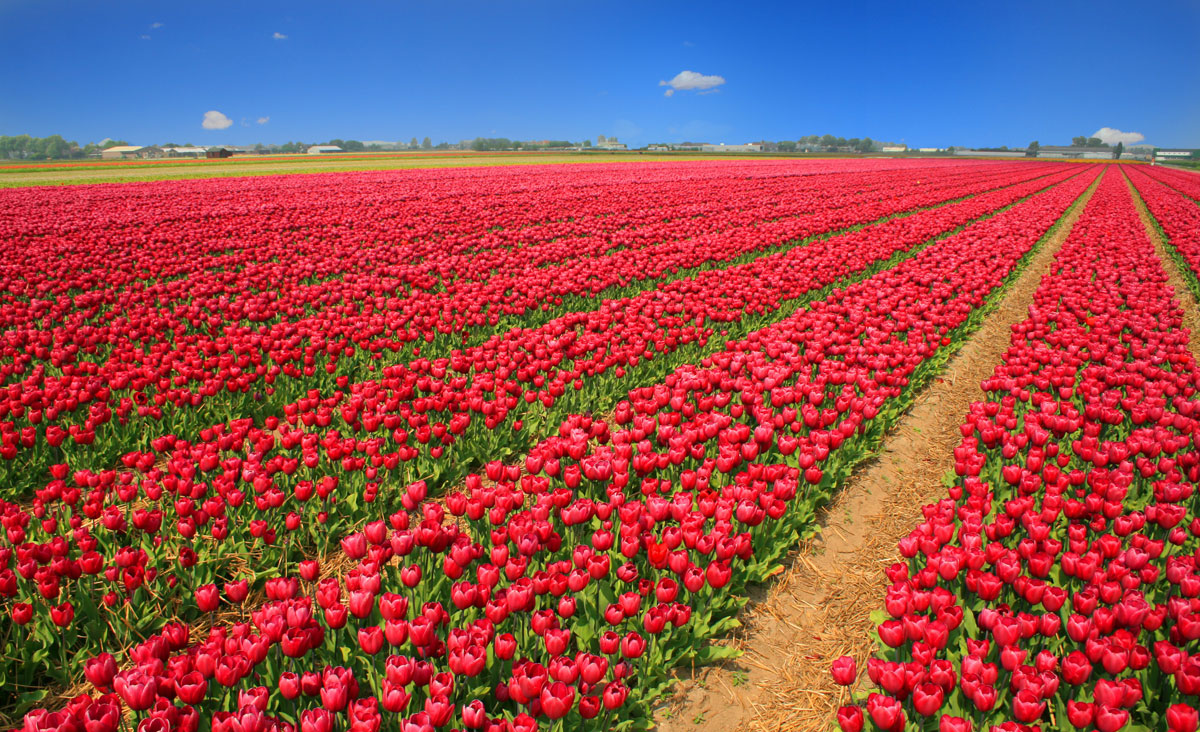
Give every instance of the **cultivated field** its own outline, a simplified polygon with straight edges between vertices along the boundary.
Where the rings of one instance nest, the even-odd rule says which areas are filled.
[[[1189,332],[1200,293],[1200,175],[1135,165],[959,160],[771,160],[527,166],[501,155],[490,166],[267,177],[305,163],[262,160],[223,168],[131,165],[119,175],[196,178],[196,170],[240,177],[0,190],[0,421],[0,653],[0,711],[29,730],[258,732],[659,729],[987,729],[992,725],[1195,731],[1200,675],[1200,592],[1195,485],[1200,478],[1200,374]],[[19,183],[116,178],[115,166],[0,171],[0,186]]]
[[[724,159],[746,159],[749,155],[619,152],[454,152],[333,154],[316,156],[304,154],[261,156],[237,156],[225,159],[203,160],[160,159],[144,160],[51,162],[45,163],[0,163],[0,188],[42,185],[67,185],[89,183],[127,182],[330,172],[575,163],[655,162]]]

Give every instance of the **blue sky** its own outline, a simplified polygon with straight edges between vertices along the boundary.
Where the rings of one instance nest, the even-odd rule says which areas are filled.
[[[612,134],[632,144],[689,139],[730,143],[828,133],[907,142],[911,146],[1062,144],[1105,127],[1143,135],[1147,144],[1200,147],[1200,55],[1193,32],[1200,26],[1200,2],[1096,2],[730,3],[414,2],[361,3],[132,1],[116,3],[0,0],[0,134],[62,135],[82,143],[112,137],[139,143],[235,144],[342,139],[455,141],[476,136],[579,140]]]

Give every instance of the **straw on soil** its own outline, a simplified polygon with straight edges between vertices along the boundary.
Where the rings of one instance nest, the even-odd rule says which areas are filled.
[[[917,398],[915,404],[886,437],[878,457],[860,468],[845,488],[822,513],[823,534],[795,550],[788,570],[765,590],[759,588],[741,619],[744,627],[737,636],[723,641],[746,651],[740,659],[687,674],[670,705],[658,711],[659,732],[730,732],[734,730],[781,732],[834,729],[836,708],[848,702],[849,692],[833,683],[828,666],[837,657],[850,654],[864,670],[866,658],[874,651],[870,613],[881,607],[886,567],[898,559],[897,542],[921,520],[920,507],[944,495],[942,477],[953,467],[952,452],[961,439],[958,426],[972,401],[983,396],[978,385],[991,374],[1010,342],[1010,326],[1026,318],[1034,293],[1095,188],[1094,184],[1068,213],[1055,233],[1044,243],[980,329],[948,363],[943,374]]]

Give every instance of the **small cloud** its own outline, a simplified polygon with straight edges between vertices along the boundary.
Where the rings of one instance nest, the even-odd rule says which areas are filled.
[[[278,32],[274,32],[272,36],[273,39],[278,41],[281,40],[285,40],[289,37],[282,33]]]
[[[247,118],[243,117],[240,121],[240,125],[243,127],[248,127],[250,126],[247,120]]]
[[[207,130],[221,130],[232,126],[233,121],[223,113],[215,110],[205,112],[202,123],[202,127]]]
[[[158,29],[164,26],[165,25],[161,22],[155,22],[151,24],[150,28],[153,29]]]
[[[726,83],[725,77],[717,75],[706,75],[685,69],[669,81],[660,81],[659,86],[669,87],[664,96],[671,97],[677,91],[685,91],[690,90],[701,91],[710,90]]]
[[[695,43],[685,40],[682,45],[686,47],[690,48],[695,46]]]
[[[147,34],[142,34],[141,36],[140,34],[140,39],[145,40],[150,40],[151,36]]]
[[[1118,129],[1107,127],[1103,127],[1093,134],[1093,137],[1097,137],[1103,142],[1110,145],[1121,143],[1128,145],[1143,141],[1145,138],[1143,134],[1136,132],[1124,132]]]
[[[255,122],[259,125],[264,125],[268,123],[270,119],[270,116],[259,117]]]

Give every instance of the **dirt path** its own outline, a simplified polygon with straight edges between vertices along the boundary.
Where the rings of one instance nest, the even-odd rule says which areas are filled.
[[[1167,275],[1169,284],[1175,289],[1175,298],[1183,311],[1183,323],[1189,332],[1189,336],[1200,333],[1200,309],[1196,300],[1187,284],[1179,262],[1172,257],[1168,251],[1166,243],[1155,225],[1154,219],[1131,181],[1126,176],[1126,182],[1133,197],[1140,216],[1145,226],[1147,234],[1154,245],[1155,251]],[[1200,363],[1200,339],[1189,337],[1189,348],[1194,358]]]
[[[862,466],[822,515],[823,532],[818,539],[798,548],[786,573],[753,600],[741,619],[744,627],[737,637],[724,641],[744,648],[744,656],[723,666],[703,669],[681,680],[675,699],[657,714],[660,732],[702,732],[831,730],[835,725],[835,711],[848,697],[829,677],[829,662],[843,654],[856,657],[861,671],[872,649],[870,613],[881,606],[885,567],[897,560],[896,543],[920,521],[920,507],[944,494],[942,478],[953,467],[952,450],[960,441],[959,425],[971,402],[983,396],[978,384],[990,376],[1010,342],[1010,327],[1026,317],[1034,293],[1095,188],[1094,184],[1063,220],[1063,225],[1046,241],[1001,300],[1000,305],[888,435],[877,458]]]

